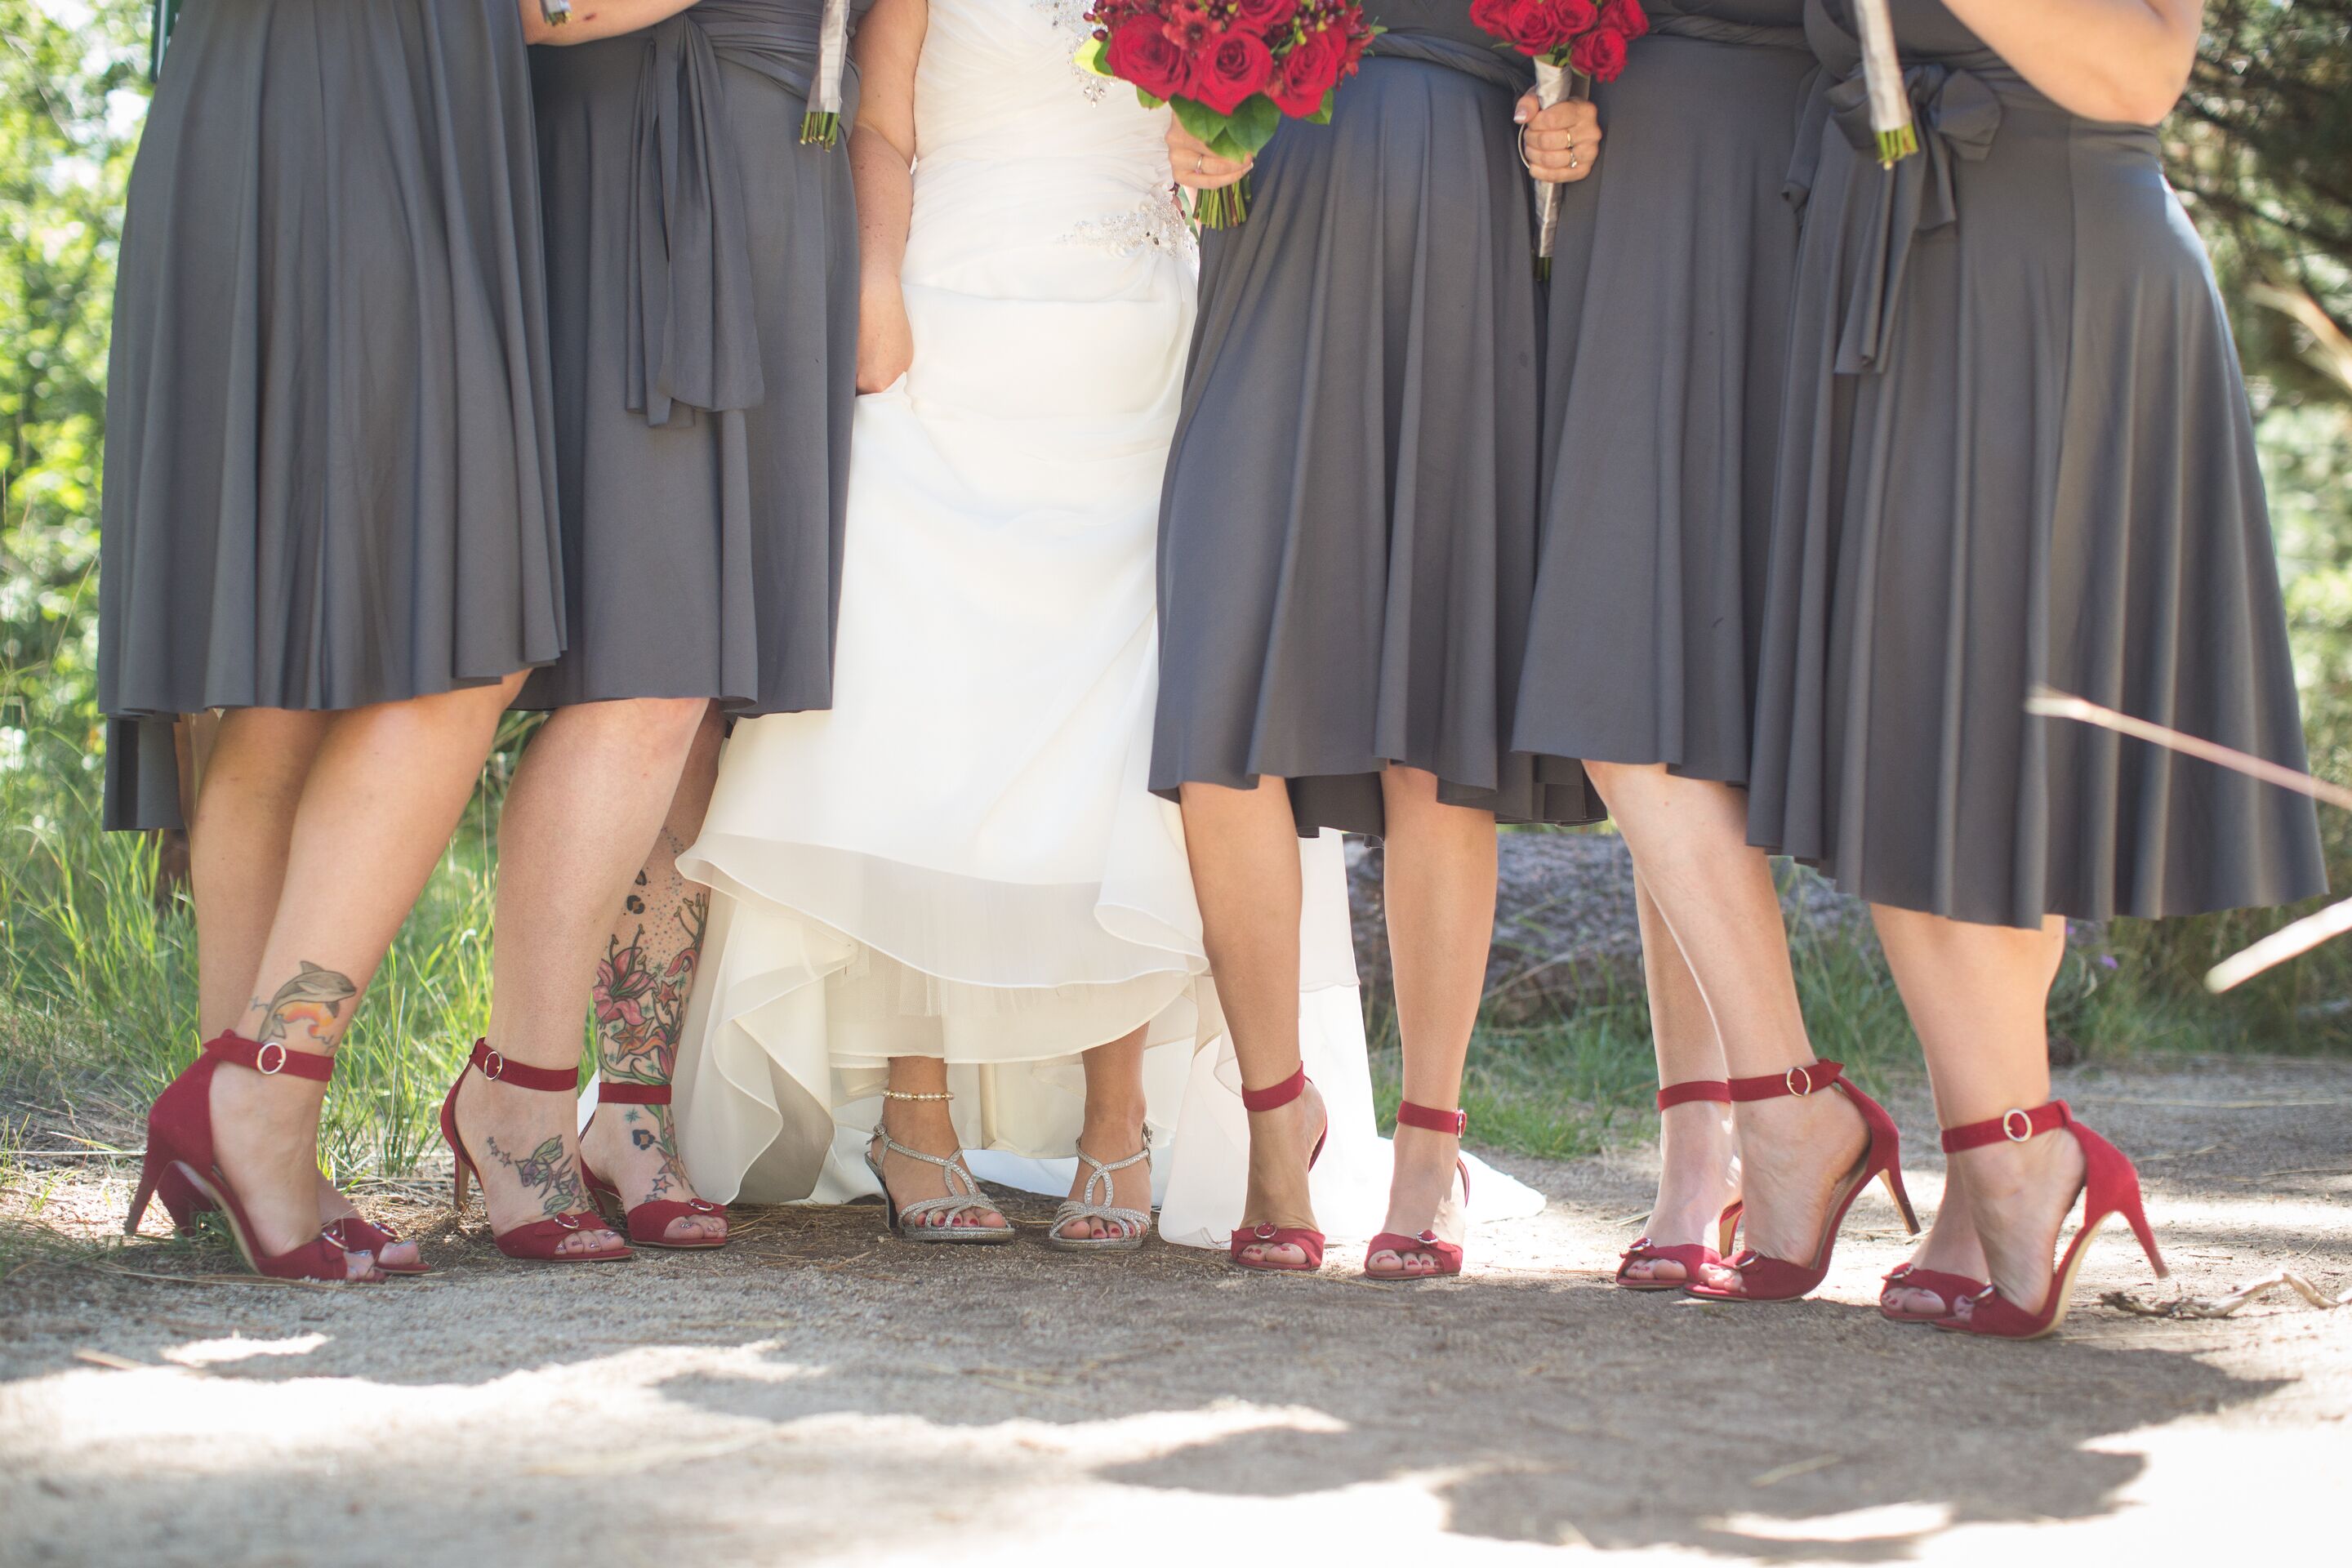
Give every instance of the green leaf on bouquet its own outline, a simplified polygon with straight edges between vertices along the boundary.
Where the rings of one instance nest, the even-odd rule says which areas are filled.
[[[1219,141],[1226,136],[1229,125],[1228,118],[1191,99],[1179,97],[1172,100],[1176,118],[1185,130],[1221,156],[1229,156],[1218,147]]]
[[[1163,106],[1168,101],[1155,96],[1140,87],[1137,87],[1135,90],[1140,105],[1147,110],[1156,110]]]
[[[1231,118],[1231,134],[1234,142],[1244,149],[1244,155],[1254,155],[1271,141],[1283,118],[1281,110],[1269,97],[1261,93],[1254,95],[1238,107]]]
[[[1336,88],[1327,91],[1318,110],[1311,115],[1305,117],[1307,124],[1328,125],[1331,122],[1336,100]]]
[[[1075,63],[1081,68],[1094,75],[1109,78],[1116,75],[1106,67],[1105,58],[1107,46],[1103,39],[1090,37],[1078,48],[1074,58]]]

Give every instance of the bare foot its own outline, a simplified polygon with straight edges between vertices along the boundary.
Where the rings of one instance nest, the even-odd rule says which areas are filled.
[[[562,1215],[595,1212],[580,1175],[578,1143],[573,1131],[574,1101],[568,1096],[507,1086],[468,1070],[458,1091],[457,1115],[465,1146],[473,1158],[493,1234]],[[604,1226],[586,1224],[558,1244],[557,1252],[563,1256],[611,1250],[622,1239]]]
[[[209,1087],[215,1163],[244,1209],[253,1233],[248,1239],[260,1256],[278,1256],[308,1244],[319,1236],[323,1223],[317,1194],[318,1124],[325,1085],[287,1074],[267,1074],[226,1062],[216,1068]],[[365,1253],[349,1253],[348,1279],[363,1279],[373,1274],[373,1259]]]
[[[1807,1265],[1819,1254],[1822,1228],[1837,1186],[1855,1169],[1868,1145],[1868,1131],[1858,1108],[1834,1090],[1745,1103],[1738,1110],[1741,1187],[1744,1200],[1742,1251]],[[1708,1285],[1737,1289],[1738,1272],[1727,1268],[1706,1270]]]
[[[617,1103],[599,1106],[581,1139],[584,1164],[618,1191],[625,1209],[656,1201],[688,1202],[697,1197],[677,1154],[670,1106]],[[672,1245],[709,1245],[725,1239],[729,1222],[723,1214],[678,1215],[666,1225],[662,1238]]]
[[[1948,1273],[1979,1282],[1987,1279],[1987,1264],[1968,1198],[1968,1187],[1958,1159],[1948,1162],[1944,1193],[1929,1232],[1906,1264],[1908,1268]],[[1915,1317],[1941,1317],[1955,1311],[1960,1304],[1942,1291],[1905,1285],[1897,1279],[1882,1292],[1882,1304],[1891,1311]]]
[[[1460,1142],[1455,1134],[1399,1125],[1392,1140],[1393,1166],[1391,1198],[1382,1230],[1407,1236],[1433,1235],[1458,1247],[1466,1235],[1466,1200],[1457,1166]],[[1436,1272],[1439,1261],[1433,1251],[1383,1249],[1368,1254],[1365,1273],[1375,1278],[1418,1278]]]
[[[2004,1142],[1953,1155],[1964,1173],[1969,1200],[1986,1264],[1985,1274],[2006,1300],[2030,1313],[2041,1310],[2052,1283],[2057,1238],[2082,1190],[2086,1162],[2076,1139],[2063,1133],[2045,1133],[2022,1143]]]
[[[1107,1195],[1093,1166],[1080,1161],[1068,1195],[1071,1201],[1132,1209],[1149,1215],[1151,1211],[1151,1169],[1148,1158],[1109,1172],[1110,1192]],[[1145,1135],[1140,1114],[1103,1121],[1100,1126],[1092,1116],[1076,1142],[1079,1150],[1110,1166],[1145,1148]],[[1078,1216],[1060,1224],[1052,1234],[1067,1240],[1101,1240],[1135,1235],[1135,1227],[1117,1220],[1097,1216]],[[1090,1178],[1094,1181],[1092,1195],[1087,1191]]]
[[[875,1147],[892,1201],[903,1211],[910,1204],[948,1196],[969,1197],[971,1201],[953,1207],[941,1207],[905,1220],[908,1226],[936,1228],[1006,1229],[1010,1221],[978,1192],[976,1184],[968,1190],[940,1164],[909,1157],[886,1148],[877,1142]],[[892,1100],[887,1103],[882,1122],[889,1136],[900,1144],[943,1160],[956,1157],[961,1145],[948,1108],[943,1102]]]
[[[1720,1247],[1720,1215],[1739,1194],[1738,1156],[1728,1107],[1708,1102],[1689,1102],[1669,1108],[1661,1114],[1661,1174],[1657,1198],[1643,1234],[1652,1245],[1662,1247],[1692,1245]],[[1624,1277],[1634,1282],[1667,1284],[1686,1282],[1689,1274],[1679,1261],[1658,1258],[1636,1258],[1622,1265]]]
[[[1243,1215],[1237,1231],[1265,1227],[1317,1229],[1307,1182],[1310,1153],[1328,1126],[1328,1114],[1319,1092],[1309,1083],[1298,1098],[1269,1111],[1249,1113],[1251,1131],[1248,1180]],[[1244,1262],[1280,1268],[1303,1268],[1308,1260],[1304,1249],[1293,1244],[1246,1244],[1239,1256]]]
[[[330,1180],[321,1170],[316,1175],[316,1194],[322,1225],[348,1218],[363,1218],[350,1198]],[[385,1267],[397,1269],[416,1268],[421,1262],[421,1251],[415,1243],[401,1238],[383,1247],[376,1255],[376,1261]]]

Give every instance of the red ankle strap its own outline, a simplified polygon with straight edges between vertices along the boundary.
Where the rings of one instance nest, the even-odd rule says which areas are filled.
[[[1459,1136],[1466,1131],[1467,1121],[1466,1110],[1442,1110],[1408,1101],[1401,1102],[1396,1124]]]
[[[1945,1130],[1940,1143],[1947,1153],[1969,1151],[2003,1142],[2024,1142],[2031,1138],[2074,1124],[2070,1108],[2063,1100],[2054,1100],[2030,1110],[2012,1110],[1997,1118]]]
[[[1302,1094],[1307,1079],[1303,1063],[1292,1075],[1276,1084],[1262,1089],[1253,1090],[1244,1087],[1240,1094],[1245,1110],[1252,1112],[1264,1112],[1277,1109],[1296,1100]]]
[[[672,1085],[599,1079],[597,1086],[598,1104],[633,1104],[667,1105],[672,1103]]]
[[[204,1044],[203,1049],[222,1060],[255,1070],[268,1076],[284,1075],[319,1082],[330,1081],[334,1069],[333,1055],[289,1050],[281,1041],[257,1042],[226,1030],[222,1035]]]
[[[1746,1103],[1784,1097],[1803,1097],[1829,1088],[1842,1077],[1843,1065],[1832,1061],[1816,1061],[1807,1066],[1790,1068],[1784,1073],[1729,1080],[1727,1089],[1732,1102]]]
[[[543,1091],[575,1092],[579,1084],[577,1067],[563,1070],[539,1068],[509,1060],[488,1047],[486,1039],[477,1039],[470,1056],[470,1066],[490,1079],[520,1089]]]
[[[1726,1080],[1691,1080],[1662,1088],[1657,1094],[1657,1110],[1664,1110],[1683,1104],[1697,1102],[1728,1104],[1732,1102],[1731,1085]]]

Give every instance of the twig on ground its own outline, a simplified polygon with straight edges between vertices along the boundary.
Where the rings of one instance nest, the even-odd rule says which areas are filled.
[[[2297,1272],[2282,1269],[2254,1281],[2228,1295],[2215,1298],[2179,1298],[2160,1303],[2146,1303],[2126,1291],[2108,1292],[2102,1297],[2103,1303],[2134,1315],[2172,1319],[2203,1320],[2229,1317],[2249,1303],[2283,1288],[2292,1289],[2312,1306],[2324,1310],[2352,1306],[2352,1287],[2331,1297]]]

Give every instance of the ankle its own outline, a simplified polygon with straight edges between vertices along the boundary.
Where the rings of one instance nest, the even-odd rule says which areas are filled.
[[[908,1100],[892,1099],[885,1101],[881,1122],[884,1131],[898,1142],[933,1152],[942,1152],[960,1144],[948,1100]]]

